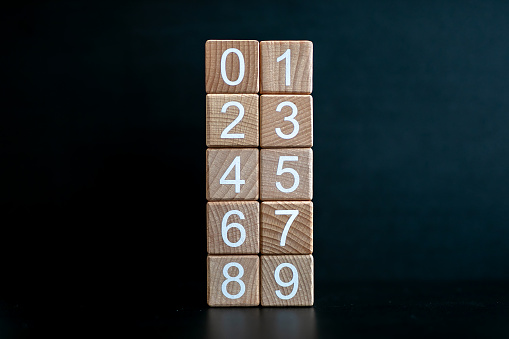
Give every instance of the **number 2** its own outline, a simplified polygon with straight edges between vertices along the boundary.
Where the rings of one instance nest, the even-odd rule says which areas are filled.
[[[280,241],[280,246],[285,246],[287,235],[291,226],[293,222],[296,218],[298,216],[299,212],[298,210],[275,210],[275,215],[289,215],[290,217],[287,222],[282,233]]]
[[[286,59],[285,66],[285,84],[286,86],[290,86],[291,82],[290,79],[290,67],[291,51],[292,50],[288,49],[282,55],[277,58],[277,62],[279,62],[283,60],[284,59]]]
[[[244,134],[228,134],[228,132],[236,126],[242,119],[244,115],[244,108],[242,104],[238,102],[234,101],[231,101],[224,104],[221,110],[222,113],[226,113],[227,109],[231,106],[235,106],[239,109],[239,113],[236,119],[225,128],[221,134],[221,138],[230,138],[232,139],[237,138],[242,139],[244,138]],[[291,118],[295,116],[290,116],[290,118]],[[285,120],[287,119],[286,117]]]

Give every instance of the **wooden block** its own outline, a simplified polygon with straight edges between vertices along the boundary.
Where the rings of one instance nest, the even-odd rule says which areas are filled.
[[[313,147],[313,103],[311,95],[262,95],[260,98],[260,119],[261,123],[260,130],[261,135],[260,140],[261,147],[265,148],[276,147],[280,148],[289,147]]]
[[[311,200],[313,193],[312,184],[313,176],[312,165],[313,161],[312,156],[312,150],[309,148],[290,148],[286,149],[261,149],[261,182],[260,186],[261,200],[265,201],[270,200]]]
[[[209,254],[259,254],[259,219],[260,205],[258,201],[240,202],[227,201],[229,202],[207,202],[207,249]]]
[[[259,147],[259,96],[256,94],[208,94],[206,97],[206,142],[208,147]]]
[[[259,292],[259,257],[256,255],[247,255],[243,256],[207,256],[207,301],[209,306],[258,306],[260,301]]]
[[[261,254],[311,254],[313,251],[313,202],[293,202],[263,202],[261,205]]]
[[[261,302],[262,306],[312,306],[314,302],[314,264],[312,255],[281,255],[277,256],[267,255],[261,255]]]
[[[208,40],[205,45],[205,68],[206,74],[205,79],[206,93],[258,93],[259,89],[259,42],[255,40]]]
[[[258,192],[259,180],[259,151],[255,148],[248,148],[236,149],[229,148],[225,149],[207,149],[206,154],[206,197],[208,201],[227,200],[257,200],[259,196]]]
[[[261,94],[274,93],[293,93],[310,94],[312,90],[313,49],[312,41],[263,41],[260,43],[261,63]]]

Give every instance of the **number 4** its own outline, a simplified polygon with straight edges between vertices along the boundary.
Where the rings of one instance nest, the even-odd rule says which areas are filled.
[[[226,184],[226,185],[230,184],[235,185],[235,193],[240,193],[241,185],[245,184],[245,180],[240,179],[240,156],[236,156],[235,158],[228,168],[220,179],[220,184]],[[226,179],[227,177],[233,169],[234,167],[235,169],[235,179],[231,180],[230,179]]]
[[[280,241],[280,246],[285,246],[286,242],[286,239],[290,228],[293,222],[296,218],[298,216],[299,212],[298,210],[275,210],[275,215],[289,215],[290,217],[287,222],[282,233]]]

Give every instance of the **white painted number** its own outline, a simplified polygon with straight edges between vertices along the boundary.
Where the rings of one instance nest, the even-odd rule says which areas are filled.
[[[238,138],[242,139],[244,138],[244,134],[228,134],[228,132],[236,126],[242,119],[244,115],[244,109],[243,105],[238,102],[232,101],[231,101],[224,104],[221,110],[222,113],[226,113],[227,109],[231,106],[235,106],[239,109],[239,113],[236,119],[229,125],[225,128],[221,134],[221,138],[232,138],[230,139]]]
[[[223,269],[223,274],[226,279],[222,284],[222,292],[224,296],[230,299],[237,299],[241,297],[245,292],[245,286],[244,282],[240,279],[244,274],[244,270],[240,263],[232,262],[225,265]],[[240,291],[234,295],[230,294],[227,290],[227,285],[231,282],[237,282],[240,286]],[[228,271],[230,267],[236,267],[239,271],[237,276],[233,277],[229,275]]]
[[[235,185],[235,193],[240,193],[241,185],[245,184],[245,180],[241,180],[240,177],[240,156],[237,156],[230,165],[220,179],[220,184],[226,184],[226,185],[230,184]],[[234,180],[226,179],[229,174],[233,169],[234,167],[235,169],[235,178]]]
[[[291,51],[292,50],[288,49],[282,55],[277,58],[277,62],[279,62],[283,60],[284,59],[286,59],[285,66],[285,84],[286,86],[290,86],[291,82],[290,79],[290,67]]]
[[[281,263],[276,269],[274,273],[275,280],[280,286],[284,287],[288,287],[293,285],[293,289],[291,293],[286,296],[282,294],[280,290],[275,291],[276,295],[281,299],[286,300],[293,298],[296,294],[298,290],[298,274],[297,270],[295,266],[289,263]],[[293,274],[292,279],[288,282],[284,282],[281,280],[280,273],[281,269],[286,268],[284,267],[290,268]]]
[[[241,224],[237,223],[233,223],[227,224],[228,218],[232,215],[237,215],[241,220],[245,219],[244,215],[241,211],[237,210],[229,210],[224,216],[222,220],[222,237],[224,241],[228,246],[233,247],[238,247],[243,244],[246,238],[246,233],[245,229]],[[229,241],[228,236],[228,231],[232,228],[237,228],[240,233],[240,238],[237,242],[233,243]]]
[[[291,226],[293,222],[296,218],[298,216],[299,212],[298,210],[275,210],[275,215],[289,215],[290,217],[287,222],[282,233],[280,241],[280,246],[285,246],[287,235]]]
[[[292,114],[289,116],[284,118],[285,121],[290,121],[293,125],[294,129],[293,130],[290,134],[284,134],[279,127],[275,129],[277,135],[282,138],[285,139],[290,139],[294,137],[298,134],[299,130],[299,123],[294,119],[296,116],[298,112],[298,110],[295,104],[291,102],[287,101],[286,101],[279,104],[276,109],[277,112],[281,112],[281,109],[286,106],[289,106],[292,110]]]
[[[245,64],[243,55],[240,50],[239,50],[235,48],[229,48],[223,52],[221,59],[221,74],[224,81],[226,83],[231,86],[238,85],[243,79],[245,71]],[[239,74],[237,80],[233,81],[229,80],[229,79],[226,73],[226,61],[227,57],[230,53],[234,53],[238,56],[239,62]]]
[[[286,193],[290,193],[296,190],[299,185],[300,178],[298,172],[291,168],[283,168],[284,162],[287,161],[298,161],[298,156],[280,156],[279,159],[277,170],[277,175],[281,175],[285,173],[289,173],[293,175],[294,179],[294,185],[289,188],[284,188],[281,184],[280,182],[276,182],[276,186],[281,192]]]

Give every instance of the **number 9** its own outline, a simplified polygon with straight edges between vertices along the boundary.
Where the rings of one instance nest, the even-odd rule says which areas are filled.
[[[286,300],[293,298],[296,294],[298,290],[298,272],[295,266],[289,263],[283,263],[276,267],[274,274],[275,280],[280,286],[284,287],[288,287],[293,285],[293,289],[291,293],[286,296],[282,294],[280,290],[275,291],[276,295],[281,299]],[[281,269],[286,267],[292,270],[293,275],[292,279],[288,282],[284,282],[281,280],[280,273]]]

